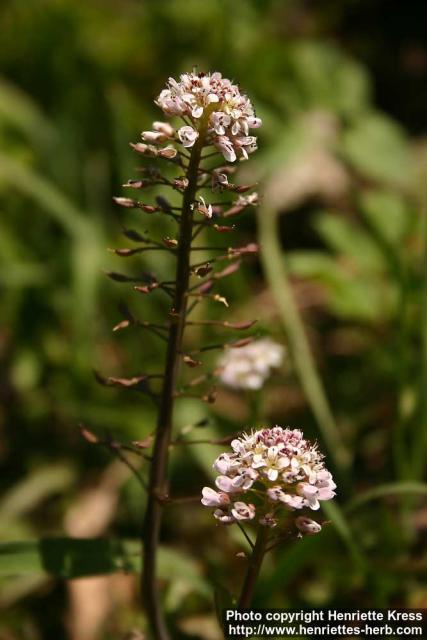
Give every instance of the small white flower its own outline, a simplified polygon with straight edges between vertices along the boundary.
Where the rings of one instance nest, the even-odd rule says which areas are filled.
[[[223,112],[214,112],[211,116],[211,122],[214,130],[218,135],[223,136],[226,132],[226,128],[230,125],[231,119],[229,115]]]
[[[214,143],[217,149],[222,153],[226,160],[230,162],[235,162],[237,157],[235,148],[231,140],[226,136],[219,136]]]
[[[319,491],[316,487],[305,482],[297,484],[297,491],[299,495],[305,498],[308,507],[313,510],[318,510],[320,507],[319,500],[318,502]]]
[[[184,147],[192,147],[200,134],[190,126],[182,126],[178,131],[178,136]]]
[[[246,196],[239,196],[235,203],[236,206],[240,206],[244,207],[251,206],[256,206],[259,202],[259,197],[257,192],[254,192]]]
[[[285,351],[283,346],[276,343],[268,338],[264,338],[253,342],[241,348],[227,350],[219,361],[219,375],[222,382],[228,386],[239,389],[260,389],[271,373],[271,369],[279,367],[283,359]]]
[[[243,502],[235,502],[233,507],[231,511],[232,516],[238,521],[251,520],[255,517],[256,510],[254,504],[247,504]]]
[[[220,474],[225,475],[229,474],[233,468],[239,467],[238,462],[234,460],[226,453],[222,453],[216,460],[213,466]]]

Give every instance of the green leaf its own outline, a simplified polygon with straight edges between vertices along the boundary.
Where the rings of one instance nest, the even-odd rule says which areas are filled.
[[[376,487],[361,494],[355,498],[344,508],[347,513],[356,509],[370,501],[384,497],[394,495],[412,494],[417,495],[427,495],[427,484],[414,482],[393,483],[383,484]]]
[[[403,198],[399,195],[385,190],[373,190],[362,193],[360,203],[364,213],[376,231],[386,240],[393,245],[397,245],[403,238],[408,227],[408,220],[410,213]]]
[[[5,494],[0,503],[0,520],[16,518],[21,516],[30,510],[35,508],[45,499],[53,494],[63,492],[71,486],[75,478],[76,472],[68,463],[59,463],[58,464],[42,467],[29,474]]]
[[[316,229],[322,238],[333,251],[344,255],[347,259],[350,258],[355,267],[365,271],[379,271],[384,270],[385,262],[383,255],[374,242],[364,230],[358,225],[338,215],[326,214],[319,214],[314,223]]]
[[[141,546],[139,541],[101,538],[82,539],[62,537],[64,538],[44,538],[32,540],[0,543],[0,577],[16,577],[30,575],[45,575],[65,579],[73,579],[87,576],[108,574],[120,571],[131,572],[139,572],[141,568]],[[210,596],[210,589],[202,576],[198,564],[184,553],[167,548],[161,548],[159,555],[159,577],[169,582],[179,580],[190,586],[192,590],[207,598]]]
[[[407,142],[404,133],[395,122],[383,115],[372,113],[363,116],[355,127],[344,133],[343,138],[343,152],[352,165],[364,175],[380,180],[401,185],[408,181],[409,175],[410,161]]]
[[[354,563],[360,571],[364,572],[366,569],[366,560],[361,548],[355,539],[346,517],[341,507],[336,502],[330,501],[324,501],[322,504],[322,508],[326,515],[331,521],[337,532],[346,546],[350,553]]]
[[[56,133],[52,125],[40,110],[36,103],[27,95],[18,88],[1,78],[0,81],[0,119],[10,123],[22,131],[32,140],[37,143],[51,143],[55,137]]]
[[[0,543],[0,576],[13,576],[47,574],[55,577],[69,579],[92,575],[113,573],[120,570],[129,571],[137,570],[140,563],[140,550],[137,542],[106,539],[74,539],[73,538],[44,538],[33,540]]]
[[[311,279],[321,284],[326,294],[326,304],[332,313],[341,318],[367,322],[372,322],[382,319],[390,313],[394,306],[394,291],[391,284],[377,276],[366,275],[362,276],[347,269],[346,263],[321,252],[309,251],[296,251],[288,256],[288,266],[290,273],[299,277]]]
[[[348,59],[339,49],[324,43],[308,41],[300,41],[291,47],[290,54],[291,73],[295,75],[301,94],[303,105],[308,109],[315,108],[320,106],[345,115],[350,115],[365,108],[368,103],[370,90],[368,77],[363,68],[355,62]]]

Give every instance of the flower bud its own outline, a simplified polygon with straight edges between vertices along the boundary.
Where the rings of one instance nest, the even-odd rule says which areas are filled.
[[[166,159],[171,159],[175,158],[177,154],[177,151],[173,146],[169,145],[165,147],[158,150],[158,155],[161,157],[168,158]]]
[[[162,122],[157,121],[153,122],[153,128],[154,130],[162,133],[169,138],[173,138],[175,134],[175,130],[173,126],[166,122]]]
[[[141,134],[142,139],[147,142],[160,143],[165,142],[168,138],[166,135],[160,132],[150,131],[143,131]]]
[[[303,516],[296,517],[295,523],[297,527],[302,534],[309,535],[314,535],[320,532],[322,529],[321,525],[317,522],[307,517]]]

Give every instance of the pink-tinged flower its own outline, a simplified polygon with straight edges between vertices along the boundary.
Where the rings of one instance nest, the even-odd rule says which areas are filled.
[[[229,496],[223,492],[217,492],[212,489],[208,487],[204,487],[202,491],[203,496],[201,502],[204,506],[217,507],[222,507],[229,504],[230,502]]]
[[[302,497],[293,493],[288,493],[282,490],[283,489],[279,486],[268,488],[267,493],[269,499],[274,502],[280,502],[287,506],[291,510],[304,508],[306,505]]]
[[[277,426],[242,434],[231,441],[231,451],[220,454],[213,465],[218,473],[215,483],[220,493],[204,488],[202,503],[210,502],[210,506],[221,506],[221,514],[214,517],[229,525],[232,521],[257,519],[262,526],[274,526],[286,514],[302,509],[319,510],[321,501],[334,498],[336,486],[329,471],[325,468],[324,459],[316,445],[305,439],[301,430]],[[321,526],[305,516],[300,516],[295,521],[300,531],[310,534],[321,530]],[[252,504],[251,496],[257,504],[256,511]],[[217,497],[226,494],[227,498]],[[219,505],[219,500],[225,501]]]
[[[218,137],[214,142],[216,148],[223,154],[224,158],[230,162],[234,162],[237,159],[235,147],[229,137],[223,135]]]
[[[211,123],[214,130],[217,134],[221,136],[225,135],[227,127],[231,124],[231,119],[229,115],[220,111],[218,111],[211,114]]]
[[[199,136],[198,132],[190,126],[182,126],[178,131],[178,136],[184,147],[192,147]]]
[[[248,520],[252,520],[255,516],[256,510],[254,504],[248,504],[238,501],[240,502],[235,502],[233,508],[231,509],[231,513],[235,520],[240,521]]]
[[[229,186],[228,177],[225,173],[214,171],[212,175],[212,190],[215,191],[221,191]]]
[[[313,510],[319,510],[320,506],[318,499],[319,491],[316,487],[306,482],[302,482],[297,485],[297,491],[299,495],[305,498],[308,507]]]
[[[199,200],[197,203],[197,211],[203,215],[204,217],[209,219],[213,217],[213,212],[212,205],[207,205],[203,197],[199,195]]]
[[[213,466],[216,471],[223,475],[227,475],[231,472],[233,468],[239,467],[239,463],[231,458],[227,453],[222,453],[216,460]]]
[[[303,516],[296,517],[295,523],[297,527],[302,534],[309,535],[314,535],[320,532],[322,529],[321,525],[315,521],[307,517]]]

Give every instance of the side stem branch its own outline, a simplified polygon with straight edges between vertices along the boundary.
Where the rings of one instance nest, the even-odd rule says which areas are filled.
[[[238,603],[238,609],[250,608],[256,584],[265,554],[269,531],[268,527],[259,526],[256,541],[249,562]]]

